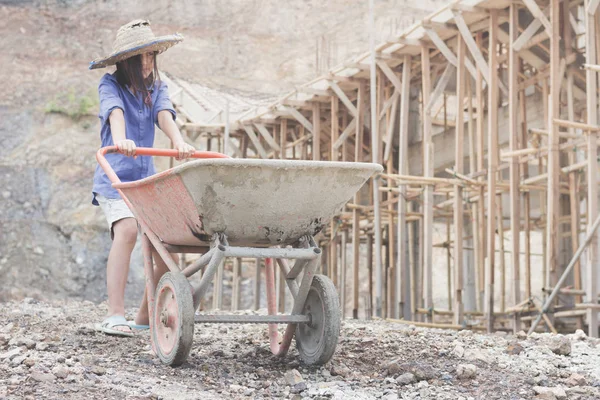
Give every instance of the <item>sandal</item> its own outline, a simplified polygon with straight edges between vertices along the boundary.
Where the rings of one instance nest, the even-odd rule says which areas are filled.
[[[116,315],[107,318],[100,324],[95,324],[95,329],[100,332],[110,335],[129,337],[135,336],[133,335],[132,328],[127,321],[124,316]],[[116,329],[114,328],[124,326],[129,328],[129,332]]]

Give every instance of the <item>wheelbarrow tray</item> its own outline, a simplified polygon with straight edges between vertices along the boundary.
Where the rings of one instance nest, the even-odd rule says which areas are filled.
[[[206,246],[214,232],[226,234],[230,245],[262,247],[293,244],[303,235],[316,235],[374,173],[382,172],[382,168],[379,164],[361,163],[282,160],[227,159],[197,159],[136,182],[115,183],[114,187],[121,190],[133,206],[137,218],[145,222],[163,243],[178,246]]]

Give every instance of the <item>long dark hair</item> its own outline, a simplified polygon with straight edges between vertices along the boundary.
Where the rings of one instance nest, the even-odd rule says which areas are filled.
[[[158,70],[156,59],[157,52],[154,52],[153,61],[153,71],[145,80],[143,77],[141,55],[132,56],[115,64],[117,68],[115,75],[118,82],[124,87],[129,86],[132,90],[134,94],[141,93],[145,103],[148,107],[152,107],[152,101],[151,94],[154,89],[154,82],[160,82],[160,76]]]

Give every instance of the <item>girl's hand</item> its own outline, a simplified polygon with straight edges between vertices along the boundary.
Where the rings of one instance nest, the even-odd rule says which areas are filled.
[[[188,158],[192,156],[196,150],[194,147],[184,142],[180,142],[174,146],[176,150],[178,150],[179,155],[175,158],[178,160],[183,160]]]
[[[131,156],[135,156],[136,150],[136,146],[134,141],[133,140],[125,139],[126,140],[117,141],[116,146],[120,152],[126,156],[130,157]]]

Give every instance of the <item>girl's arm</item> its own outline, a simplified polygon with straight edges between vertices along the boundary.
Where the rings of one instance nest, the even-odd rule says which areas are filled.
[[[168,110],[161,110],[158,114],[158,126],[169,138],[173,144],[174,148],[179,151],[178,160],[189,158],[195,152],[195,148],[185,142],[173,118],[173,114]]]
[[[122,153],[127,156],[135,156],[136,146],[133,140],[126,139],[125,122],[123,110],[119,108],[115,108],[110,114],[109,118],[112,138],[113,142]]]

